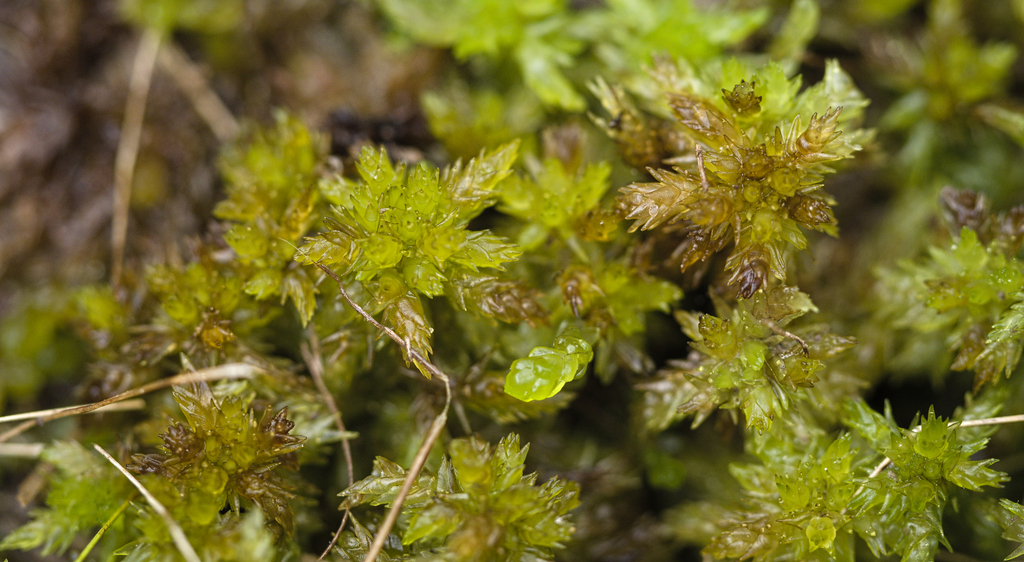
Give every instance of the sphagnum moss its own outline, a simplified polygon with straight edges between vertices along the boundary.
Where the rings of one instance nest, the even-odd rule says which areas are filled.
[[[1010,552],[997,536],[1021,542],[1024,507],[990,491],[1020,485],[1014,465],[995,461],[1017,454],[1013,412],[1023,391],[1017,373],[1024,337],[1024,271],[1018,258],[1024,236],[1024,211],[995,205],[1012,199],[1006,154],[1019,156],[1020,116],[1006,83],[1016,52],[1008,43],[974,37],[961,1],[933,0],[918,40],[879,54],[837,29],[877,38],[914,20],[905,3],[864,2],[860,11],[799,0],[787,11],[696,8],[690,1],[481,3],[384,0],[372,3],[402,41],[451,50],[445,86],[423,98],[423,109],[442,146],[359,145],[332,156],[327,138],[283,110],[219,151],[225,197],[214,207],[210,232],[144,268],[125,268],[116,287],[95,283],[39,295],[0,324],[0,351],[9,372],[0,389],[30,395],[72,340],[90,376],[80,384],[87,401],[144,396],[143,408],[61,426],[26,423],[0,434],[0,442],[38,434],[46,503],[0,541],[0,549],[134,562],[179,559],[270,561],[310,557],[332,541],[321,521],[344,509],[328,560],[521,560],[676,559],[696,546],[708,560],[936,560],[943,548],[986,560]],[[241,3],[124,1],[127,19],[174,42],[174,31],[207,34],[210,60],[231,60],[219,32],[257,28]],[[872,235],[840,233],[845,201],[856,206],[861,180],[883,184],[893,202],[893,218],[871,222]],[[886,381],[921,376],[969,391],[962,399],[940,388],[921,401],[891,391],[882,405]],[[136,500],[135,488],[85,442],[114,454],[166,514]],[[869,55],[878,68],[819,57],[818,42]],[[899,230],[912,233],[894,264],[871,240],[890,245]],[[859,86],[877,94],[877,123]],[[806,85],[798,70],[821,77]],[[909,212],[926,200],[932,212]]]

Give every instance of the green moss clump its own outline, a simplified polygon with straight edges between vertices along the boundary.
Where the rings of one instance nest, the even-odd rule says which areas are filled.
[[[202,561],[303,559],[443,561],[668,560],[942,560],[944,550],[983,560],[1019,556],[1024,536],[1020,462],[1024,304],[1021,80],[1019,3],[955,1],[841,3],[813,0],[708,4],[689,0],[380,1],[342,4],[124,0],[119,12],[75,5],[124,33],[120,17],[186,57],[160,59],[145,122],[167,125],[169,108],[194,107],[204,120],[244,118],[239,139],[194,135],[201,170],[175,168],[159,160],[183,151],[182,139],[149,129],[141,151],[166,177],[138,173],[137,182],[161,182],[129,215],[129,242],[116,284],[105,282],[102,254],[43,283],[28,280],[62,260],[26,261],[25,278],[1,260],[0,333],[0,407],[13,413],[86,402],[86,408],[0,419],[0,495],[33,504],[24,516],[0,504],[1,550],[82,559],[171,562],[196,552]],[[108,450],[168,512],[163,512],[86,443]],[[169,224],[191,224],[189,236],[151,237]],[[31,125],[0,136],[0,155],[22,154],[4,144]],[[87,113],[102,95],[69,104]],[[210,84],[198,78],[193,61],[212,70]],[[52,166],[78,166],[73,150]]]

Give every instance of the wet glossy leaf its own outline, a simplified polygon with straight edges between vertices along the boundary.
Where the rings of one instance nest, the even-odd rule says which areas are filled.
[[[553,347],[538,347],[533,349],[528,357],[516,360],[512,365],[506,378],[505,393],[524,401],[546,399],[558,393],[564,385],[582,374],[593,356],[590,344],[579,336],[579,330],[571,327],[554,340]]]

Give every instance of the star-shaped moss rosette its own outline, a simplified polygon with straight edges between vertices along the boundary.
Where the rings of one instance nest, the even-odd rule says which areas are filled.
[[[430,552],[435,560],[484,561],[494,560],[523,561],[552,560],[555,549],[562,548],[575,529],[568,513],[579,505],[579,484],[555,477],[537,486],[537,474],[524,474],[524,464],[529,446],[520,447],[518,435],[510,434],[493,447],[475,437],[454,439],[448,446],[448,452],[436,474],[428,470],[422,470],[401,508],[407,523],[400,542],[415,551]],[[361,505],[391,505],[401,488],[406,471],[392,461],[379,457],[375,461],[372,475],[354,484],[340,494],[345,497],[341,507],[352,508]]]
[[[808,296],[792,287],[777,287],[740,301],[732,308],[718,301],[718,316],[681,311],[676,314],[695,351],[684,361],[677,361],[637,387],[642,391],[644,425],[648,431],[661,431],[677,420],[691,414],[695,415],[694,426],[698,425],[717,409],[737,409],[743,412],[747,427],[763,433],[771,428],[774,420],[806,396],[804,391],[818,383],[827,359],[851,347],[856,342],[852,338],[835,335],[823,326],[790,327],[790,323],[809,312],[818,312]]]
[[[680,126],[679,133],[698,144],[698,157],[671,171],[660,167],[647,168],[657,182],[632,184],[622,189],[621,202],[635,221],[632,230],[654,228],[662,224],[686,221],[687,240],[681,255],[682,270],[717,253],[732,243],[725,269],[733,272],[728,283],[737,286],[740,297],[749,297],[766,285],[770,277],[786,280],[786,248],[804,249],[808,245],[801,228],[837,235],[836,222],[831,208],[835,201],[822,191],[824,175],[835,171],[827,164],[850,157],[870,135],[866,130],[841,131],[840,125],[855,126],[867,102],[835,61],[828,61],[823,81],[799,94],[800,78],[787,78],[779,65],[772,63],[755,71],[736,59],[697,71],[681,61],[677,66],[662,61],[652,73]],[[683,157],[672,160],[679,165]]]
[[[162,453],[134,454],[128,468],[138,473],[158,475],[171,484],[179,497],[171,505],[180,507],[194,525],[208,525],[218,518],[225,505],[229,505],[235,513],[240,513],[248,501],[254,504],[285,533],[292,533],[294,525],[292,510],[288,502],[295,497],[287,483],[274,470],[282,464],[297,464],[287,456],[301,447],[305,438],[288,434],[295,424],[287,419],[287,408],[272,414],[269,407],[258,420],[245,399],[232,395],[217,399],[205,382],[189,388],[175,387],[174,396],[188,423],[173,422],[161,436],[164,443]]]
[[[1018,364],[1024,345],[1024,264],[1016,257],[1024,240],[1024,205],[1002,213],[993,213],[986,196],[971,191],[946,188],[941,194],[945,217],[954,235],[947,245],[929,247],[927,257],[899,262],[896,267],[880,269],[878,286],[879,318],[909,332],[908,349],[921,341],[941,337],[949,354],[941,361],[954,371],[971,370],[975,372],[975,390],[1012,373]]]
[[[518,141],[471,159],[465,166],[458,162],[440,171],[422,163],[408,173],[404,164],[393,165],[385,151],[365,147],[356,165],[361,180],[332,179],[333,184],[322,188],[334,205],[334,217],[324,218],[329,230],[310,238],[296,255],[302,263],[338,266],[339,272],[361,283],[383,311],[384,323],[394,329],[409,347],[429,354],[432,329],[419,296],[435,297],[446,293],[461,308],[511,322],[545,322],[543,309],[533,301],[530,290],[516,281],[501,279],[480,269],[498,270],[521,254],[516,246],[489,232],[468,230],[469,221],[494,202],[496,185],[509,174],[517,155]]]

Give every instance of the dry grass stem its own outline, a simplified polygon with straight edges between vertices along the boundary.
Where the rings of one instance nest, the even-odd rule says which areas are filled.
[[[233,142],[240,134],[241,129],[235,117],[212,88],[202,73],[175,42],[169,41],[159,52],[158,61],[162,69],[170,75],[189,99],[197,113],[207,124],[220,142],[225,143]]]
[[[172,386],[217,380],[251,378],[260,370],[256,367],[245,363],[231,363],[209,368],[193,372],[176,375],[168,378],[155,381],[96,403],[61,409],[54,413],[31,419],[16,426],[0,435],[0,443],[5,442],[11,438],[35,426],[60,418],[92,412],[111,404],[117,403],[143,395],[156,390]]]
[[[308,343],[304,342],[301,347],[301,352],[317,388],[324,400],[342,437],[342,445],[348,476],[348,485],[351,486],[354,482],[353,474],[354,470],[350,443],[346,435],[347,431],[335,401],[326,386],[323,379],[323,372],[324,364],[319,339],[314,328],[311,326],[308,331],[309,336]],[[333,537],[318,559],[322,560],[331,550],[340,536],[349,517],[350,510],[346,509],[341,522]]]
[[[43,450],[45,445],[41,443],[2,443],[0,446],[0,457],[10,457],[33,458],[39,457]]]
[[[161,34],[153,29],[146,29],[140,39],[133,66],[117,152],[115,156],[113,209],[111,243],[112,247],[112,257],[111,282],[114,287],[118,287],[121,279],[127,235],[128,218],[134,170],[139,150],[146,105],[154,68],[161,41]]]
[[[447,421],[447,415],[452,399],[449,376],[431,363],[417,350],[412,347],[392,330],[376,321],[373,317],[353,300],[347,292],[340,277],[328,267],[318,262],[313,263],[338,284],[340,295],[348,304],[369,323],[387,335],[404,349],[409,357],[429,373],[443,382],[446,390],[446,401],[443,409],[435,418],[423,442],[417,452],[413,463],[407,473],[402,486],[377,532],[363,562],[373,562],[383,550],[388,534],[397,520],[402,506],[425,463],[434,444],[439,437]]]
[[[82,406],[71,406],[67,407],[27,412],[5,416],[0,416],[0,424],[9,422],[40,418],[73,409],[84,407]],[[88,413],[103,413],[121,411],[139,410],[145,407],[145,401],[141,399],[131,399],[122,402],[111,404],[95,409]]]

